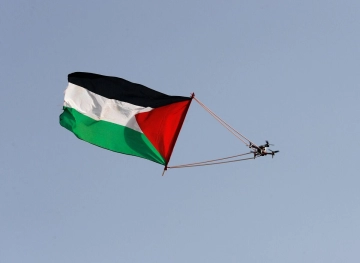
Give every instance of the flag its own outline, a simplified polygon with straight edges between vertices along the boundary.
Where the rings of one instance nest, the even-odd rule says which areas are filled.
[[[121,78],[105,76],[91,73],[77,72],[68,75],[68,86],[65,91],[63,112],[60,116],[60,125],[72,132],[80,139],[112,151],[144,158],[167,166],[177,138],[191,102],[192,97],[172,96],[161,93],[139,84],[133,83]]]

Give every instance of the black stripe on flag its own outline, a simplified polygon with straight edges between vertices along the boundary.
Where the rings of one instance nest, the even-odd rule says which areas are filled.
[[[190,97],[174,96],[170,96],[159,92],[142,85],[131,82],[121,78],[115,77],[105,76],[97,74],[82,72],[76,72],[68,75],[68,81],[73,84],[80,86],[92,92],[107,98],[109,99],[113,99],[129,103],[139,106],[155,108],[178,102],[189,100],[191,99]]]

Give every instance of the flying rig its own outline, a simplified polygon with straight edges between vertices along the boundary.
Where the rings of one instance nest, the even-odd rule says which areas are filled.
[[[262,145],[258,146],[228,124],[219,117],[200,101],[196,98],[193,92],[190,97],[167,95],[139,84],[131,82],[121,78],[83,72],[76,72],[68,75],[68,86],[65,91],[65,95],[63,107],[63,112],[60,116],[60,125],[70,131],[78,138],[99,147],[116,152],[143,158],[164,165],[164,172],[169,168],[181,168],[220,164],[249,160],[269,155],[273,157],[279,150],[274,151],[268,148],[271,144],[267,141]],[[242,154],[205,161],[173,166],[168,165],[177,139],[191,103],[194,100],[228,130],[248,147],[251,151]]]

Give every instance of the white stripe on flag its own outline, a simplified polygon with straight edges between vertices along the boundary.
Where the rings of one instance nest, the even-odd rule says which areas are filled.
[[[132,129],[137,131],[142,132],[135,118],[136,113],[151,111],[153,109],[149,107],[143,107],[135,105],[129,103],[106,98],[90,91],[80,86],[70,83],[65,91],[64,106],[72,108],[85,115],[93,119],[106,121],[125,126]]]

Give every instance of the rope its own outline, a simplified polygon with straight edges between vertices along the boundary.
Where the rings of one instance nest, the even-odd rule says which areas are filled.
[[[193,97],[200,105],[201,106],[218,121],[236,137],[242,141],[246,146],[252,145],[256,146],[256,144],[255,144],[242,134],[236,130],[231,126],[223,120],[213,112],[206,106],[200,101],[195,97]],[[250,144],[244,141],[244,139],[248,141]],[[240,135],[241,137],[237,136]]]
[[[170,169],[171,168],[186,168],[190,167],[205,166],[212,165],[223,164],[227,163],[243,161],[248,160],[254,159],[252,156],[251,158],[247,158],[234,160],[219,162],[208,163],[198,164],[190,164],[184,165],[172,166],[166,167]]]
[[[222,125],[236,137],[240,140],[246,145],[248,146],[248,143],[243,140],[243,138],[239,137],[236,130],[234,129],[219,117],[208,108],[205,105],[195,98],[194,98],[200,105],[201,106],[211,115],[218,121],[219,121],[221,125]]]
[[[240,154],[232,156],[221,158],[205,161],[192,163],[179,165],[175,166],[171,166],[167,168],[174,168],[182,166],[187,166],[198,165],[202,164],[215,162],[223,160],[230,159],[246,155],[251,154],[253,153],[251,152],[248,153]]]

